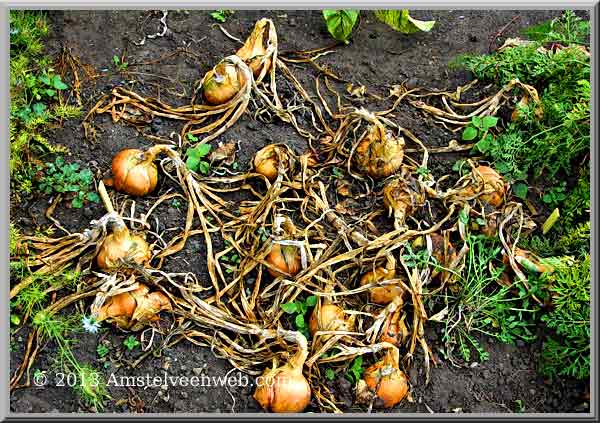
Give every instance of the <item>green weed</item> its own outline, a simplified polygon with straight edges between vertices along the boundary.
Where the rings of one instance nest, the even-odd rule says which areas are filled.
[[[295,328],[302,333],[308,338],[310,338],[310,333],[309,335],[307,320],[306,320],[309,309],[315,306],[317,302],[317,296],[310,296],[303,300],[295,300],[297,301],[281,304],[280,306],[283,311],[288,314],[294,315],[294,320]]]
[[[88,169],[80,169],[79,163],[71,163],[67,164],[62,157],[57,157],[54,163],[47,163],[43,166],[38,167],[38,172],[42,172],[43,174],[38,183],[39,190],[48,195],[61,193],[72,195],[71,205],[75,208],[82,208],[86,200],[97,203],[101,200],[96,192],[90,191],[93,184],[93,177],[92,172]]]

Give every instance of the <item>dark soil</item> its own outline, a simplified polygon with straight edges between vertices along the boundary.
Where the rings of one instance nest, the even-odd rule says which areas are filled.
[[[135,46],[145,35],[159,31],[161,11],[57,11],[50,13],[51,36],[47,44],[49,54],[58,57],[64,46],[96,70],[100,78],[82,83],[83,114],[116,85],[122,85],[172,104],[185,104],[191,97],[193,84],[221,58],[233,53],[238,46],[218,29],[206,11],[171,11],[168,16],[169,33],[163,38],[147,39],[143,46]],[[438,21],[431,33],[401,35],[375,20],[371,12],[364,12],[352,42],[320,61],[354,84],[366,85],[372,94],[387,95],[390,86],[404,82],[408,85],[451,90],[472,78],[467,72],[449,70],[447,64],[458,55],[466,53],[485,53],[501,44],[504,38],[517,36],[522,28],[557,16],[559,11],[414,11],[414,17]],[[550,384],[538,376],[536,370],[543,337],[540,333],[539,341],[531,345],[508,346],[484,337],[481,342],[490,355],[489,361],[456,368],[439,356],[439,366],[432,368],[430,384],[426,385],[424,371],[418,359],[409,374],[413,387],[414,403],[404,401],[393,412],[581,412],[590,409],[586,400],[587,384],[563,379]],[[223,376],[233,368],[228,362],[215,357],[209,349],[182,342],[170,348],[161,349],[132,369],[131,365],[141,353],[139,348],[132,352],[124,351],[123,342],[128,335],[110,329],[100,336],[81,334],[75,349],[78,359],[102,369],[105,378],[140,375],[161,376]],[[112,401],[107,401],[106,412],[255,412],[260,409],[252,397],[253,387],[151,387],[146,389],[108,386]],[[99,179],[109,167],[112,156],[122,148],[150,145],[150,141],[132,127],[113,123],[107,115],[95,120],[99,130],[96,143],[85,139],[80,120],[71,120],[49,134],[51,140],[70,149],[70,159],[95,169]],[[232,34],[244,39],[259,18],[269,16],[276,24],[280,51],[308,50],[332,44],[319,11],[237,11],[223,26]],[[19,389],[11,394],[11,412],[68,412],[89,411],[68,386],[58,387],[53,361],[54,346],[49,344],[30,370],[48,370],[48,386]],[[291,127],[280,122],[262,124],[247,114],[217,141],[240,141],[238,160],[243,169],[258,148],[273,142],[287,143],[300,152],[306,148],[305,141]],[[446,145],[453,135],[407,107],[395,115],[396,122],[412,131],[429,146]],[[44,215],[49,198],[35,198],[12,207],[12,219],[26,233],[49,224]],[[201,278],[205,276],[202,238],[192,238],[182,252],[165,264],[166,269],[180,269],[183,265]],[[57,208],[55,216],[69,231],[80,231],[87,227],[89,221],[104,215],[101,205],[90,204],[86,209]],[[167,204],[155,214],[161,216],[163,228],[181,225],[185,218],[185,210]],[[156,120],[141,131],[165,138],[182,128],[166,120]],[[11,374],[17,368],[23,355],[27,334],[25,329],[14,336],[11,357]],[[347,411],[359,411],[352,407],[352,386],[342,377],[331,383],[339,398],[347,401]],[[429,168],[436,175],[446,174],[456,156],[432,155]],[[435,353],[441,346],[441,329],[433,324],[427,328],[429,342]],[[305,68],[292,68],[301,80],[312,87],[314,74]],[[129,63],[128,72],[118,73],[111,61],[115,54]],[[96,348],[101,342],[111,349],[105,360],[99,362]],[[494,35],[516,16],[517,20],[496,40]],[[142,208],[151,203],[150,199],[137,204]]]

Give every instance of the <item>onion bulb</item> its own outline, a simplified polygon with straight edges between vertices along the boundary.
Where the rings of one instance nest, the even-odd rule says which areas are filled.
[[[369,293],[371,302],[384,305],[392,302],[395,298],[404,296],[405,292],[404,288],[397,284],[390,284],[390,285],[370,287]],[[360,285],[362,286],[373,283],[394,279],[396,274],[394,269],[387,269],[383,267],[379,267],[374,270],[367,273],[361,278]]]
[[[355,158],[359,170],[375,179],[379,179],[387,177],[396,172],[400,167],[402,163],[404,154],[404,139],[401,137],[396,137],[380,123],[376,122],[369,130],[356,147]]]
[[[472,184],[466,187],[463,194],[467,196],[471,196],[478,193],[482,193],[478,198],[483,201],[494,207],[500,207],[503,203],[508,189],[508,185],[500,175],[492,168],[488,166],[477,166],[472,171]]]
[[[307,344],[306,339],[303,335],[299,334],[298,350],[285,365],[278,367],[274,363],[273,368],[266,369],[260,379],[260,383],[258,383],[253,397],[265,410],[277,413],[300,413],[310,404],[311,398],[311,389],[308,382],[302,373],[302,370],[308,354]]]
[[[374,364],[365,370],[363,375],[363,379],[368,390],[382,400],[384,408],[392,408],[402,401],[408,395],[408,379],[403,371],[398,368],[399,351],[395,348],[387,351],[383,359]]]
[[[255,154],[254,161],[254,168],[256,172],[263,175],[272,182],[276,179],[279,173],[280,164],[284,171],[290,168],[290,153],[283,147],[275,144],[271,144],[264,147]]]
[[[104,270],[111,270],[119,267],[125,262],[143,265],[147,264],[151,257],[151,250],[144,238],[136,234],[132,234],[122,221],[114,224],[112,232],[104,240],[99,249],[96,259],[98,267]]]
[[[105,303],[99,310],[97,314],[96,320],[101,321],[105,320],[115,323],[120,329],[137,331],[148,323],[159,319],[158,315],[161,311],[170,309],[171,305],[170,300],[161,292],[149,292],[149,288],[145,285],[139,284],[138,288],[132,291],[125,292],[108,298]]]
[[[382,331],[380,337],[380,342],[388,342],[394,345],[400,345],[410,334],[410,333],[404,322],[406,316],[404,313],[400,318],[400,311],[396,311],[398,312],[391,313],[386,319],[384,323]]]
[[[158,179],[158,172],[157,167],[154,161],[157,155],[166,150],[168,146],[158,145],[144,151],[137,149],[124,149],[120,151],[113,157],[112,164],[112,178],[107,180],[107,185],[113,185],[117,191],[123,192],[135,196],[143,196],[150,193],[155,189]]]
[[[236,53],[251,69],[255,77],[259,77],[263,69],[265,69],[265,73],[270,67],[272,62],[270,57],[268,57],[268,52],[265,43],[273,42],[272,37],[275,37],[275,34],[272,21],[268,19],[263,18],[256,23],[252,33],[247,39],[244,44]],[[267,25],[269,25],[269,38],[265,39],[265,33],[267,30]]]
[[[232,99],[242,88],[246,82],[246,78],[238,69],[237,65],[228,61],[223,60],[205,75],[202,81],[202,89],[204,98],[206,102],[212,105],[220,105],[225,103]]]
[[[323,331],[353,331],[354,321],[351,315],[348,319],[342,308],[334,304],[326,304],[315,308],[309,321],[309,331],[313,337],[316,332]],[[323,335],[323,341],[328,339],[333,335]]]
[[[405,222],[406,216],[418,207],[421,207],[425,201],[425,196],[419,191],[414,178],[410,177],[408,179],[395,178],[386,183],[383,189],[383,198],[385,206],[388,208],[389,214],[394,216],[394,225],[396,229],[401,228]]]
[[[266,269],[273,277],[284,276],[294,276],[301,270],[301,259],[298,247],[294,245],[283,245],[279,243],[274,243],[270,251],[266,257],[266,262],[271,266]]]

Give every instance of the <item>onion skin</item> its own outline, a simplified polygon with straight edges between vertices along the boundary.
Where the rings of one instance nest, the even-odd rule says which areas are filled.
[[[395,222],[394,223],[395,228],[398,229],[405,223],[406,216],[417,208],[422,206],[425,201],[425,196],[410,187],[409,184],[412,178],[407,179],[395,178],[386,183],[383,189],[383,196],[384,204],[388,209],[390,215],[394,215]]]
[[[294,276],[301,270],[301,260],[297,246],[291,245],[282,245],[275,242],[265,260],[275,269],[268,267],[267,270],[273,277],[284,276]]]
[[[372,287],[369,291],[370,297],[370,301],[377,304],[385,305],[390,303],[397,297],[401,297],[405,294],[405,290],[399,285],[391,284],[389,285]],[[371,283],[394,279],[396,275],[394,270],[390,270],[383,267],[379,267],[372,271],[367,273],[361,278],[360,285],[363,286]]]
[[[137,149],[124,149],[117,153],[112,160],[112,180],[116,190],[122,192],[135,196],[143,196],[149,194],[155,189],[158,179],[158,171],[156,166],[153,161],[155,156]]]
[[[455,248],[449,241],[446,243],[443,235],[433,233],[429,235],[431,239],[432,243],[432,255],[437,261],[440,266],[448,268],[451,264],[457,257],[457,253]],[[443,270],[440,274],[442,280],[447,280],[450,272]]]
[[[112,270],[118,268],[123,264],[123,260],[128,260],[140,265],[146,265],[151,257],[151,252],[147,243],[143,237],[131,233],[124,224],[120,224],[120,226],[114,229],[112,233],[107,236],[100,247],[96,260],[98,267],[103,270]]]
[[[380,338],[380,342],[388,342],[394,345],[400,345],[410,334],[404,322],[404,316],[400,319],[400,312],[396,312],[389,315],[384,324],[381,334]]]
[[[279,368],[273,369],[266,369],[262,376],[263,383],[258,384],[253,397],[261,406],[264,410],[278,413],[300,413],[310,404],[311,398],[311,388],[306,379],[302,373],[302,367],[296,368],[288,364]]]
[[[155,292],[149,293],[149,288],[143,284],[139,284],[138,288],[132,291],[125,292],[108,298],[106,302],[100,309],[97,316],[97,321],[101,321],[106,320],[115,323],[120,329],[136,331],[140,329],[150,322],[158,320],[160,312],[171,308],[171,304],[168,298],[162,292]]]
[[[353,323],[351,319],[347,319],[343,309],[335,304],[324,304],[319,308],[315,308],[309,320],[309,330],[312,336],[319,331],[353,331]],[[322,335],[323,341],[328,339],[333,335]]]
[[[273,182],[277,177],[279,173],[279,169],[280,161],[286,171],[290,164],[290,158],[288,152],[283,148],[273,144],[264,147],[256,153],[253,162],[255,171],[260,174],[266,177],[269,181]]]
[[[265,40],[264,36],[267,29],[267,25],[272,25],[272,21],[265,19],[260,19],[255,25],[253,31],[244,44],[236,53],[250,68],[252,70],[254,77],[259,77],[262,70],[265,69],[265,73],[270,67],[272,62],[270,57],[263,57],[267,54],[267,50],[265,47]]]
[[[508,190],[508,185],[500,175],[492,168],[488,166],[478,166],[472,170],[473,179],[476,187],[471,186],[471,185],[465,188],[464,195],[471,196],[480,192],[487,192],[477,197],[482,201],[487,203],[493,207],[500,207],[504,202],[506,194]]]
[[[206,102],[211,105],[221,105],[231,100],[239,92],[246,82],[246,80],[242,73],[238,71],[236,65],[222,62],[217,65],[204,76],[202,86],[203,95]]]
[[[394,354],[388,351],[388,354],[380,361],[366,369],[363,375],[363,379],[369,389],[377,395],[383,402],[384,408],[391,408],[397,405],[405,398],[408,393],[408,380],[405,373],[398,368],[397,360],[394,361]]]
[[[358,168],[364,173],[375,179],[379,179],[387,177],[396,172],[401,166],[404,155],[404,139],[401,137],[396,138],[380,124],[372,125],[370,130],[360,142],[356,148],[355,157]]]

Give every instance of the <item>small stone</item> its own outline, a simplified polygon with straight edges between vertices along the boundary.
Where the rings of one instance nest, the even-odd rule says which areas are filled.
[[[189,395],[188,394],[186,391],[182,391],[181,393],[181,397],[185,399],[187,399]]]
[[[193,372],[196,376],[200,376],[202,373],[203,369],[198,367],[192,369]]]
[[[186,365],[182,365],[181,368],[182,371],[186,371],[187,370],[187,366]]]
[[[169,390],[168,389],[168,385],[166,384],[163,385],[159,388],[163,391]]]
[[[296,25],[297,27],[297,22],[296,22],[295,18],[290,18],[288,22],[289,26],[295,27]]]
[[[418,79],[413,77],[414,78],[410,78],[406,83],[406,87],[409,89],[416,88],[418,84]]]
[[[532,388],[530,388],[529,391],[530,395],[532,395],[532,396],[536,394],[536,390]]]
[[[255,283],[255,278],[248,278],[247,280],[246,278],[245,284],[249,286],[253,286]]]

